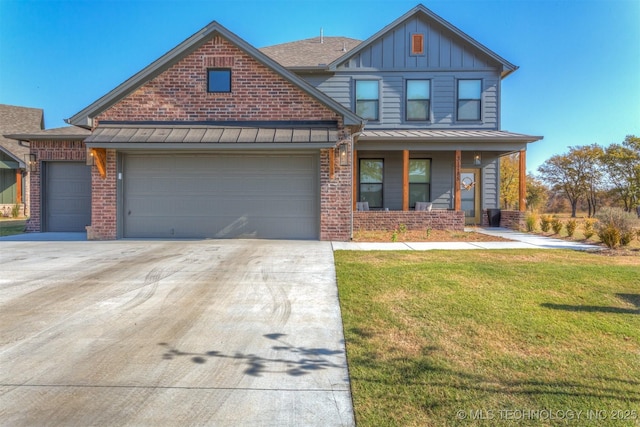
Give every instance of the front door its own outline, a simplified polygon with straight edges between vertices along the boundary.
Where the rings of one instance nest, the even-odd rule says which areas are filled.
[[[481,223],[480,208],[480,184],[479,179],[480,173],[480,169],[462,169],[460,178],[461,188],[461,207],[465,214],[465,225],[476,225]]]

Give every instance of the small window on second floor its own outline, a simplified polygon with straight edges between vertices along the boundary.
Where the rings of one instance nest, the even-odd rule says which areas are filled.
[[[209,92],[231,92],[231,69],[208,69],[207,90]]]
[[[477,121],[481,120],[481,106],[482,84],[482,80],[458,80],[457,120],[462,120]]]
[[[425,121],[429,120],[430,102],[430,80],[407,80],[406,87],[406,121]]]
[[[356,114],[364,119],[373,120],[379,120],[379,85],[377,80],[357,80],[355,89],[356,95]]]

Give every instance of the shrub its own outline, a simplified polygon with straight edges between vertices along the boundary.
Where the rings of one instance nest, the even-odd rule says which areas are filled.
[[[574,234],[577,228],[577,220],[573,218],[572,218],[567,221],[567,222],[565,226],[567,233],[568,237],[573,237]]]
[[[20,205],[16,203],[12,208],[11,211],[11,215],[13,218],[17,218],[19,216],[20,212]]]
[[[584,220],[583,228],[583,232],[585,239],[589,239],[590,238],[595,234],[594,226],[597,221],[596,219],[592,218],[588,218]]]
[[[538,221],[537,215],[536,215],[532,213],[526,216],[526,231],[529,232],[535,232],[536,230],[536,225]]]
[[[541,230],[544,232],[548,232],[550,229],[552,220],[552,216],[548,215],[542,215],[540,220]]]
[[[595,226],[596,232],[603,243],[608,247],[612,249],[616,247],[620,244],[627,245],[631,242],[633,234],[633,228],[637,220],[636,216],[619,208],[611,208],[605,207],[600,210],[596,216],[598,220]]]
[[[551,222],[551,225],[554,232],[554,234],[560,234],[561,231],[563,227],[563,224],[561,220],[557,218],[554,217]]]

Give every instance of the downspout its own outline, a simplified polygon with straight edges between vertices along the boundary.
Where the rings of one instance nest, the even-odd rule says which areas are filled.
[[[357,160],[355,157],[355,146],[358,140],[359,136],[363,133],[364,129],[364,125],[360,126],[360,130],[351,135],[351,169],[352,173],[351,184],[351,203],[350,201],[351,207],[350,230],[350,241],[353,241],[354,215],[353,204],[353,200],[354,184],[355,176],[353,176],[353,172],[355,167],[355,161]]]

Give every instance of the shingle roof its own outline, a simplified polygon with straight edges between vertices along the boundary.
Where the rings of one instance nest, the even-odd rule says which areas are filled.
[[[5,134],[6,137],[16,140],[28,141],[35,140],[53,140],[76,139],[81,139],[91,134],[89,130],[75,126],[68,126],[64,127],[42,130],[37,130],[30,132]]]
[[[259,50],[279,63],[283,66],[289,68],[314,68],[319,67],[324,68],[335,60],[354,48],[359,45],[362,41],[346,37],[317,37],[313,38],[264,47]]]
[[[4,136],[8,134],[39,131],[43,128],[43,110],[38,108],[32,108],[0,104],[0,145],[8,152],[20,159],[24,159],[24,155],[29,153],[29,148],[20,146],[17,141]]]

